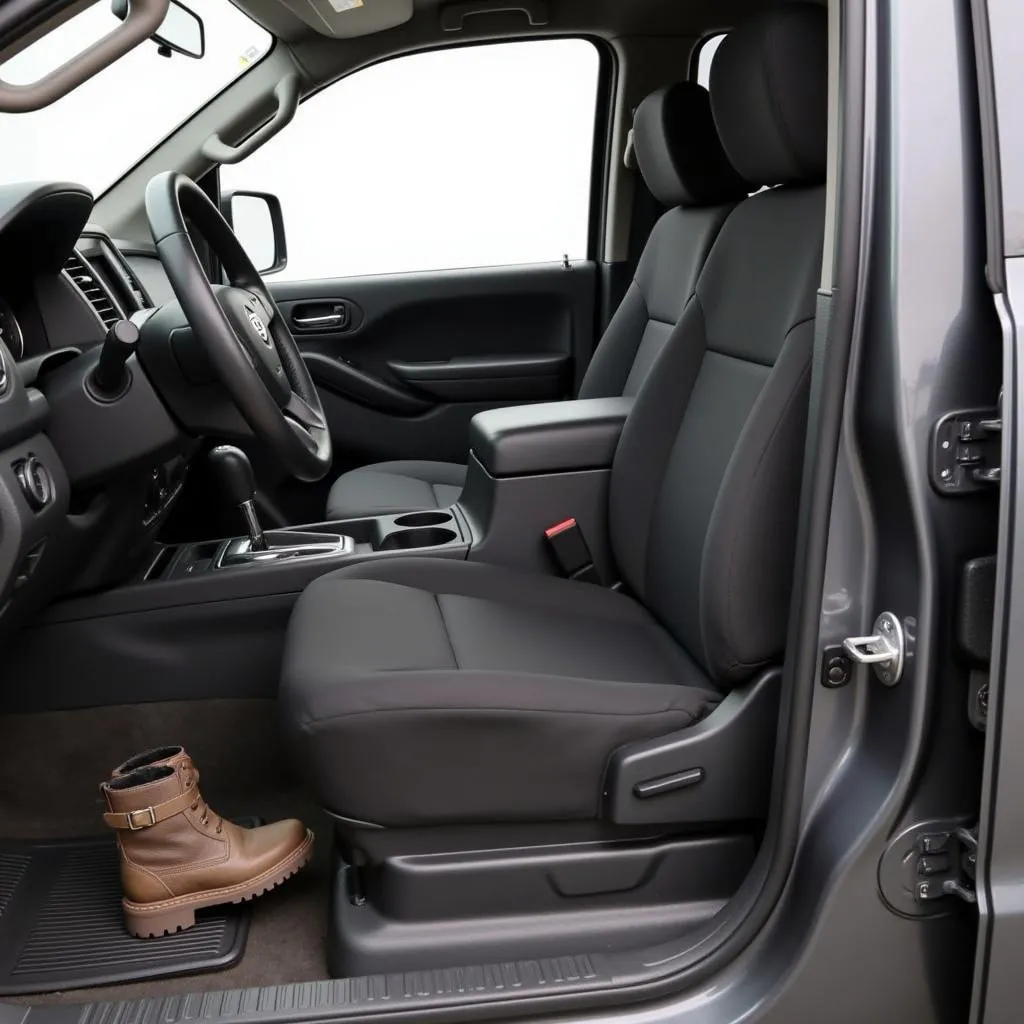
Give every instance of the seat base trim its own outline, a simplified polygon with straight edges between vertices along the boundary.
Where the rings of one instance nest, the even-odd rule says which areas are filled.
[[[733,896],[753,861],[757,845],[750,834],[716,837],[630,840],[401,856],[357,869],[335,849],[327,948],[331,976],[435,969],[478,958],[499,962],[532,957],[560,956],[574,949],[627,949],[665,941],[708,921]]]

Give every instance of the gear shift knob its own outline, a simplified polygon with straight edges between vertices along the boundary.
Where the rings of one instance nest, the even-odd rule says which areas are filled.
[[[252,500],[255,495],[255,484],[254,475],[250,461],[244,452],[235,446],[221,445],[212,449],[209,456],[210,462],[220,476],[224,492],[232,504],[239,505]]]
[[[224,490],[230,501],[240,508],[245,518],[250,540],[251,551],[267,551],[266,540],[259,522],[254,504],[255,482],[251,464],[245,453],[236,447],[228,445],[220,445],[211,450],[209,457],[211,465],[220,476]]]

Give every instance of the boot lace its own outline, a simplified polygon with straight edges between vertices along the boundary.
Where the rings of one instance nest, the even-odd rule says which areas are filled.
[[[224,818],[213,811],[198,790],[199,778],[199,772],[191,765],[186,765],[183,772],[185,786],[194,790],[194,798],[189,810],[193,812],[200,811],[200,822],[205,828],[213,817],[216,821],[215,833],[219,835],[223,832]]]

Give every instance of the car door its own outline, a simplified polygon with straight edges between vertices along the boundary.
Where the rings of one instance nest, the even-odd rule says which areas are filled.
[[[289,261],[266,279],[303,350],[324,402],[336,446],[336,470],[387,459],[465,460],[470,417],[487,407],[564,398],[573,394],[595,343],[594,197],[603,179],[603,53],[588,39],[547,39],[465,46],[399,56],[359,70],[308,99],[285,131],[245,161],[221,169],[221,196],[244,190],[268,191],[280,199]]]
[[[999,541],[997,566],[994,576],[994,618],[991,635],[991,669],[982,710],[986,725],[984,770],[978,839],[976,895],[980,919],[970,1020],[990,1024],[1020,1020],[1024,981],[1020,968],[1024,936],[1024,804],[1021,800],[1021,780],[1024,776],[1024,612],[1024,466],[1021,439],[1021,399],[1024,376],[1021,348],[1024,305],[1024,132],[1018,107],[1024,78],[1020,55],[1024,34],[1024,11],[1016,0],[975,0],[972,7],[985,171],[988,239],[988,274],[1003,334],[1003,375]]]

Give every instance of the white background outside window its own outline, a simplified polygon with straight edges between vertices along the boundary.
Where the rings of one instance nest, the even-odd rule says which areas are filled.
[[[698,54],[698,65],[697,82],[705,88],[709,88],[711,67],[714,57],[726,34],[722,33],[708,38],[702,43]]]
[[[213,96],[255,64],[269,50],[271,36],[226,0],[188,0],[190,6],[205,22],[206,55],[199,61],[182,56],[164,58],[152,42],[145,42],[48,107],[28,114],[0,114],[0,183],[60,179],[83,184],[98,195]],[[28,84],[38,80],[120,25],[106,0],[91,5],[2,65],[2,77],[13,84]]]
[[[599,57],[596,48],[586,40],[569,39],[478,45],[398,57],[354,73],[303,103],[294,121],[282,133],[240,164],[221,168],[221,188],[272,192],[281,199],[288,245],[289,266],[274,279],[309,279],[480,266],[532,263],[586,258]]]

